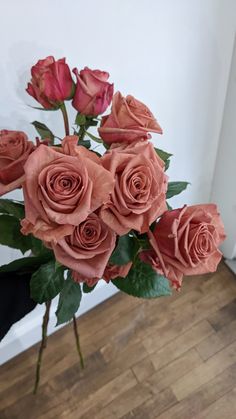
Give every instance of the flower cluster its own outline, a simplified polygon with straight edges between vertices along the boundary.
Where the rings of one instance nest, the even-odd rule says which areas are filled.
[[[32,78],[26,91],[41,104],[42,109],[61,110],[64,118],[66,137],[57,145],[51,130],[44,126],[43,141],[37,141],[36,147],[22,132],[2,130],[0,134],[0,195],[23,186],[25,216],[21,221],[21,234],[41,240],[45,249],[63,268],[71,270],[71,276],[76,283],[85,283],[92,288],[100,279],[111,280],[124,291],[137,296],[154,296],[155,281],[166,281],[164,285],[172,284],[176,289],[180,288],[183,276],[215,271],[221,258],[218,248],[225,237],[223,225],[215,205],[209,204],[190,206],[172,210],[166,200],[186,188],[188,182],[170,182],[166,173],[169,163],[170,154],[155,148],[150,141],[152,133],[162,134],[161,127],[147,106],[130,95],[124,98],[118,90],[113,96],[114,86],[109,81],[109,75],[106,71],[92,70],[87,67],[80,71],[75,68],[71,71],[64,58],[57,61],[51,56],[37,62],[31,69]],[[77,112],[75,132],[70,136],[65,101],[69,101]],[[94,150],[90,140],[85,140],[86,136],[103,144],[105,151],[101,154]],[[90,127],[97,126],[100,139],[89,132]],[[111,103],[111,111],[100,119],[96,118],[105,112]],[[148,283],[153,289],[146,292],[148,278],[152,278]],[[144,267],[146,273],[141,274]]]

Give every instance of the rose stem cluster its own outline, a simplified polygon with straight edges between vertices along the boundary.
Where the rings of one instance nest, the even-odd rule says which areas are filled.
[[[65,130],[65,134],[67,137],[70,133],[69,128],[69,123],[68,116],[66,108],[64,101],[60,108],[63,116]]]
[[[80,341],[78,329],[77,322],[75,314],[73,317],[73,326],[74,332],[76,343],[77,350],[80,360],[81,368],[84,369],[84,362],[82,353],[80,345]]]
[[[43,318],[42,329],[42,337],[38,355],[38,358],[36,368],[36,372],[35,383],[34,387],[33,394],[36,394],[40,380],[40,376],[41,366],[42,362],[43,352],[46,347],[47,343],[47,332],[50,314],[51,301],[49,301],[45,303],[46,308],[45,313]]]

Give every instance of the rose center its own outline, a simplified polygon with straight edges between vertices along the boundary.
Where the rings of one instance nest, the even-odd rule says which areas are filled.
[[[192,259],[195,262],[199,260],[199,259],[203,259],[207,257],[212,253],[214,245],[214,240],[210,230],[209,230],[207,224],[203,224],[200,226],[192,228],[189,235],[190,240],[190,247],[189,247],[191,251]]]
[[[150,189],[150,179],[146,170],[142,171],[140,170],[132,173],[130,177],[127,180],[128,191],[133,198],[138,201],[142,201],[146,199],[148,197]]]

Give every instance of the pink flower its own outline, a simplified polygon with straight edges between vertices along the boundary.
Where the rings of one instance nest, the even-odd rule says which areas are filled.
[[[2,130],[0,133],[0,196],[21,186],[24,179],[24,165],[28,158],[30,154],[35,148],[34,144],[28,140],[27,136],[23,132],[17,131]]]
[[[72,272],[72,278],[73,278],[75,282],[82,283],[86,283],[88,287],[92,288],[92,287],[96,285],[100,278],[97,277],[93,278],[85,278],[78,273],[79,272],[73,271]]]
[[[183,275],[197,275],[215,271],[221,259],[222,255],[218,248],[220,244],[225,238],[224,228],[215,204],[206,204],[205,205],[185,206],[182,208],[166,212],[157,224],[153,233],[149,232],[150,242],[152,246],[153,250],[144,251],[141,255],[141,259],[151,264],[156,271],[166,276],[176,288],[180,288]]]
[[[146,140],[151,137],[149,132],[154,132],[162,134],[162,129],[151,112],[144,104],[129,94],[126,98],[122,96],[120,92],[116,92],[113,98],[112,105],[112,109],[110,114],[102,118],[101,126],[98,131],[105,143],[110,144],[115,142],[120,143],[129,143],[143,139]]]
[[[84,277],[86,280],[102,277],[104,270],[113,251],[116,241],[116,234],[107,226],[103,222],[97,215],[93,213],[88,216],[86,220],[74,227],[72,234],[63,238],[56,243],[52,243],[52,247],[54,251],[56,259],[65,266],[77,272],[78,275],[73,277],[78,281],[84,282]]]
[[[73,94],[74,85],[69,68],[65,61],[65,57],[56,61],[53,56],[49,56],[44,59],[40,60],[32,67],[31,72],[32,77],[31,81],[28,85],[26,91],[40,103],[44,108],[49,109],[53,109],[59,107],[63,101],[71,98]]]
[[[76,76],[77,80],[76,90],[73,101],[73,105],[76,110],[85,115],[96,116],[103,113],[107,108],[110,105],[113,94],[114,89],[113,84],[108,83],[109,73],[103,71],[97,70],[92,70],[86,67],[79,73],[77,69],[72,70]]]
[[[148,231],[150,224],[166,211],[166,203],[167,177],[164,172],[164,164],[155,151],[151,143],[144,142],[140,142],[130,146],[123,146],[112,148],[103,156],[102,161],[103,166],[109,171],[116,180],[114,190],[111,194],[110,200],[102,206],[100,215],[104,222],[114,230],[119,235],[124,235],[132,229],[139,231],[141,233]]]
[[[63,141],[62,148],[54,148],[41,145],[32,153],[25,166],[25,182],[23,188],[25,200],[26,219],[22,223],[22,230],[23,234],[33,233],[37,237],[47,242],[56,241],[73,232],[74,228],[87,218],[89,214],[93,212],[109,199],[109,194],[113,191],[114,183],[113,177],[107,170],[103,168],[98,157],[93,153],[80,146],[76,146],[75,142],[79,140],[77,136],[68,137]],[[63,153],[72,153],[70,155]]]
[[[108,264],[105,269],[104,273],[103,274],[103,278],[107,283],[112,279],[114,279],[118,277],[125,278],[128,274],[132,266],[132,262],[128,262],[127,264],[121,266]]]

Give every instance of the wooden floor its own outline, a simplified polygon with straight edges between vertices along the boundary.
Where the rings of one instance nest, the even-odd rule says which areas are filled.
[[[70,324],[49,338],[43,364],[41,385],[37,396],[32,395],[35,365],[38,346],[34,347],[0,367],[0,419],[34,419],[38,418],[95,419],[155,419],[188,419],[193,418],[222,419],[236,418],[236,279],[223,263],[216,274],[199,277],[186,278],[181,292],[165,298],[146,301],[136,299],[120,293],[83,316],[78,322],[86,365],[86,369],[81,372],[74,346],[73,330]]]

